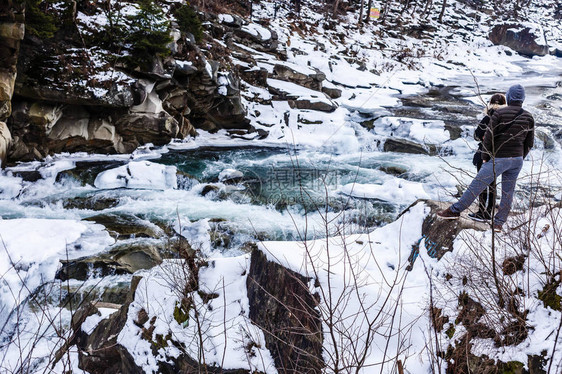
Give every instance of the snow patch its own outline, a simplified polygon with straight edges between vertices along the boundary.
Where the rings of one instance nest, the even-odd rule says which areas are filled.
[[[59,259],[74,258],[95,254],[103,250],[114,242],[103,226],[89,222],[72,220],[52,219],[22,218],[23,219],[0,220],[0,233],[2,257],[4,260],[0,261],[0,272],[2,279],[0,286],[0,327],[5,322],[13,308],[23,302],[28,295],[44,283],[53,280],[59,265]]]

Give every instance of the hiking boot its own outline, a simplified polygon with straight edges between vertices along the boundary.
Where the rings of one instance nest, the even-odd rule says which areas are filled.
[[[497,233],[501,233],[503,228],[503,226],[504,225],[500,224],[495,223],[493,226],[493,231]]]
[[[443,218],[441,219],[446,219],[450,220],[457,219],[460,217],[460,213],[456,213],[451,210],[450,207],[444,210],[441,210],[436,213],[438,217]]]
[[[479,211],[476,213],[472,213],[468,214],[468,217],[475,221],[480,222],[485,222],[490,220],[492,218],[487,213],[483,213]]]

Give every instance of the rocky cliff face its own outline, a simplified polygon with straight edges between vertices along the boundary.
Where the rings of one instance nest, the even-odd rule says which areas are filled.
[[[549,54],[549,48],[545,37],[545,33],[539,25],[531,24],[525,24],[508,23],[496,25],[491,29],[489,37],[492,42],[497,45],[504,45],[514,50],[523,55],[531,57],[534,56],[544,56]]]
[[[179,30],[173,14],[176,9],[172,6],[156,4],[151,11],[160,16],[171,38],[161,54],[155,52],[145,61],[136,61],[137,46],[131,43],[116,47],[118,43],[107,39],[110,32],[119,33],[118,23],[123,22],[123,28],[134,27],[135,16],[144,12],[137,4],[122,2],[95,7],[86,1],[77,1],[62,10],[49,3],[41,3],[35,12],[41,12],[46,17],[39,26],[47,28],[50,32],[37,32],[33,23],[24,34],[25,6],[7,2],[0,9],[3,57],[0,68],[0,98],[2,107],[0,118],[0,155],[14,160],[33,160],[55,152],[80,151],[111,153],[130,152],[140,145],[148,143],[159,145],[167,144],[170,140],[196,134],[195,126],[211,131],[223,128],[248,128],[245,108],[241,101],[238,72],[232,69],[226,51],[211,38],[205,41],[214,47],[211,52],[200,49],[191,33]],[[224,33],[241,26],[235,23],[220,25],[218,18],[209,18],[212,29]],[[248,40],[242,32],[232,38],[243,39],[252,44],[263,42],[250,35]],[[142,30],[141,36],[149,38],[154,30]],[[14,141],[8,149],[11,137]]]
[[[17,70],[16,66],[19,54],[20,42],[24,36],[24,7],[20,4],[10,1],[4,1],[0,6],[0,166],[5,163],[9,147],[12,139],[10,131],[5,121],[10,117],[12,110],[11,100],[13,96]]]

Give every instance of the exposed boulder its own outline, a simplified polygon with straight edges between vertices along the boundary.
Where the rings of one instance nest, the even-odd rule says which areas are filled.
[[[163,108],[167,113],[171,114],[178,123],[179,129],[178,138],[184,138],[189,135],[194,137],[197,133],[194,127],[188,117],[191,112],[191,110],[188,105],[189,95],[185,89],[180,88],[176,88],[166,92],[162,101]]]
[[[15,74],[11,72],[6,69],[0,69],[0,101],[9,101],[13,95],[16,76]]]
[[[179,126],[177,121],[167,113],[161,112],[160,114],[138,113],[131,113],[120,118],[116,123],[116,127],[123,137],[124,145],[126,152],[131,152],[140,145],[148,143],[152,143],[156,145],[163,145],[168,143],[179,134]]]
[[[53,127],[63,115],[63,106],[42,102],[32,102],[28,101],[14,100],[13,105],[13,112],[9,122],[12,133],[26,143],[40,144],[45,143],[47,136]]]
[[[408,172],[408,169],[404,167],[396,165],[383,165],[379,167],[379,171],[380,170],[390,175],[397,176],[403,175],[404,174]]]
[[[60,117],[46,127],[49,139],[57,140],[61,140],[73,137],[81,137],[84,139],[88,139],[88,126],[90,119],[90,115],[86,110],[79,106],[78,106],[66,111],[64,118],[60,118]]]
[[[321,90],[327,95],[331,98],[334,99],[340,98],[342,94],[342,90],[330,84],[328,85],[323,85]]]
[[[218,98],[212,106],[210,111],[207,113],[209,118],[213,123],[221,128],[229,129],[244,128],[248,128],[250,123],[246,116],[247,112],[239,96],[231,97]]]
[[[504,45],[514,50],[523,55],[531,57],[534,56],[544,56],[549,54],[549,48],[543,31],[540,25],[522,23],[524,24],[507,23],[509,24],[503,24],[495,25],[491,30],[489,37],[492,42],[497,45]]]
[[[12,135],[6,121],[11,114],[12,108],[11,102],[15,87],[16,76],[17,71],[16,67],[20,48],[20,42],[24,37],[25,33],[24,16],[25,5],[22,3],[15,3],[11,2],[3,2],[0,6],[0,167],[4,167],[12,144]]]
[[[208,184],[204,185],[200,192],[200,193],[203,197],[212,192],[216,194],[217,193],[218,193],[220,189],[218,186],[211,184]]]
[[[240,66],[240,76],[247,82],[253,85],[261,87],[267,87],[267,83],[268,73],[267,69],[258,67],[249,67],[245,68]]]
[[[145,240],[128,240],[116,244],[106,253],[89,257],[85,257],[71,260],[61,260],[62,267],[57,273],[56,278],[64,281],[68,279],[86,280],[92,277],[102,277],[119,274],[129,274],[141,269],[149,269],[162,263],[162,259],[160,253],[164,246]]]
[[[246,119],[247,111],[241,100],[239,85],[239,80],[232,74],[221,74],[218,79],[218,94],[214,99],[208,113],[208,118],[218,126],[225,129],[248,128],[250,121]]]
[[[16,153],[17,151],[29,154],[28,158],[34,158],[33,148],[39,150],[40,155],[65,151],[93,151],[109,153],[123,152],[122,138],[117,132],[109,117],[101,117],[82,106],[53,104],[42,102],[18,101],[14,102],[14,111],[9,123],[15,138],[14,150],[10,157],[16,159],[25,157]]]
[[[273,78],[291,82],[314,90],[321,91],[322,89],[322,81],[326,78],[325,74],[318,70],[310,68],[300,69],[296,66],[290,66],[286,64],[276,64],[273,69]]]
[[[234,30],[234,35],[244,44],[260,51],[268,52],[275,51],[278,45],[278,36],[276,32],[266,27],[253,23],[251,23]]]
[[[299,98],[295,100],[289,100],[289,106],[292,108],[313,110],[327,112],[334,112],[337,108],[337,104],[333,103],[330,99],[322,99],[318,100],[313,98]]]
[[[195,127],[211,132],[223,128],[229,129],[236,128],[248,128],[249,122],[246,118],[246,109],[241,99],[238,77],[230,72],[219,72],[221,64],[217,61],[207,59],[198,47],[192,46],[191,52],[196,56],[194,64],[199,71],[182,82],[180,89],[184,90],[186,103],[189,110],[189,123]],[[174,105],[178,111],[177,101]]]
[[[179,75],[188,76],[192,75],[198,72],[198,70],[190,61],[174,60],[175,64],[175,68],[174,73]]]
[[[168,144],[170,140],[178,136],[180,132],[178,121],[163,109],[162,101],[159,97],[155,89],[155,82],[150,83],[145,81],[147,94],[143,102],[135,106],[131,107],[128,114],[124,115],[117,120],[115,125],[117,130],[123,137],[125,149],[130,152],[140,145],[151,143],[158,145]]]
[[[309,279],[278,264],[267,260],[266,256],[259,250],[253,250],[251,257],[251,263],[247,281],[248,296],[250,307],[249,319],[264,331],[265,335],[266,346],[272,354],[277,368],[283,368],[288,372],[321,373],[324,366],[322,355],[323,340],[321,319],[316,308],[319,302],[317,298],[311,294],[308,285]]]
[[[63,205],[64,209],[69,209],[90,210],[99,211],[107,209],[118,206],[120,202],[118,198],[112,197],[106,197],[101,195],[95,194],[90,195],[81,196],[68,199],[63,201]]]
[[[382,149],[386,152],[396,152],[400,153],[421,154],[432,155],[436,154],[436,150],[435,146],[426,146],[409,140],[397,138],[387,138]]]
[[[86,218],[85,220],[95,222],[104,226],[110,235],[118,239],[139,238],[161,238],[164,234],[162,229],[148,221],[133,215],[125,214],[111,214],[102,214]]]

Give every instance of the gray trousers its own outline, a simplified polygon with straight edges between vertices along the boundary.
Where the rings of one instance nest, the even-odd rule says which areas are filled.
[[[502,175],[500,206],[495,216],[495,223],[502,224],[506,222],[513,200],[513,196],[517,179],[523,164],[523,157],[512,157],[508,158],[498,158],[489,161],[483,164],[480,170],[460,199],[449,208],[455,213],[459,213],[467,209],[486,187],[488,187],[498,176]]]

